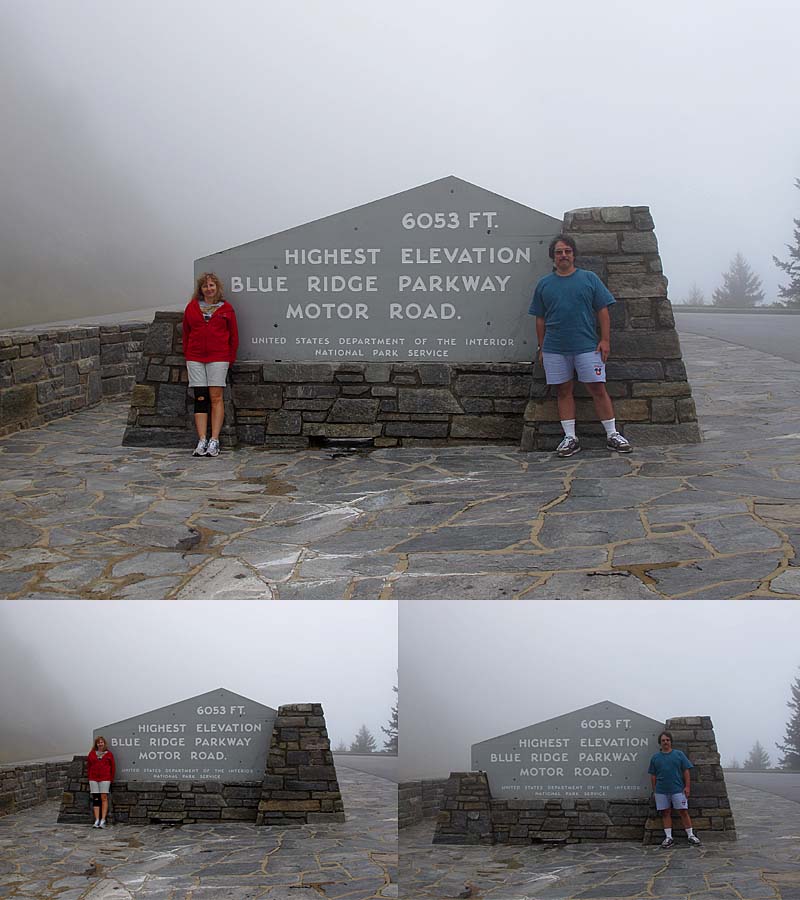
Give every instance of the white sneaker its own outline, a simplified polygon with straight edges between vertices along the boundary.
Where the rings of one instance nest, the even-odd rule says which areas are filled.
[[[693,834],[688,836],[688,840],[689,844],[695,846],[699,846],[701,843],[700,839],[695,835]]]
[[[192,455],[195,457],[201,457],[207,455],[208,442],[204,439],[199,439],[196,447],[194,450]]]
[[[103,820],[101,820],[98,826],[99,828],[104,829],[106,826],[106,822],[104,818]]]
[[[92,826],[94,828],[99,828],[100,826],[99,820],[95,820]]]
[[[618,432],[615,432],[607,437],[607,448],[620,453],[628,453],[632,452],[632,447],[626,438]]]
[[[219,455],[220,450],[219,445],[219,441],[213,438],[209,440],[206,451],[207,456],[215,457]]]

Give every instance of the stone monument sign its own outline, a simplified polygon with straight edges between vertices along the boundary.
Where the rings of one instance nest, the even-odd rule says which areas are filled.
[[[472,748],[472,770],[486,772],[492,797],[516,799],[561,798],[635,799],[650,797],[651,787],[647,769],[651,755],[658,750],[658,734],[664,728],[662,723],[608,701],[600,703],[475,744]]]
[[[218,689],[96,729],[93,736],[104,735],[118,765],[116,779],[121,782],[150,782],[215,780],[227,783],[260,781],[264,775],[270,742],[277,711],[228,690]]]
[[[536,281],[552,269],[547,244],[561,229],[562,221],[452,176],[196,260],[195,276],[207,270],[218,273],[236,310],[240,332],[240,360],[339,362],[531,362],[536,351],[535,324],[527,311]]]

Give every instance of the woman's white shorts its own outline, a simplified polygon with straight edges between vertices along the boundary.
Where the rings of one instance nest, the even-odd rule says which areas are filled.
[[[221,387],[225,386],[227,373],[229,366],[229,362],[218,362],[204,363],[193,361],[186,361],[190,387],[195,387],[216,386]]]
[[[111,781],[103,781],[99,782],[95,781],[90,781],[89,784],[91,793],[109,793],[110,789]]]

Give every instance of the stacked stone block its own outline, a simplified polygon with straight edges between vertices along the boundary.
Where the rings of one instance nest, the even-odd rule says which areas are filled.
[[[230,369],[230,389],[226,391],[226,429],[222,435],[223,443],[299,450],[327,439],[361,440],[382,447],[434,441],[500,441],[517,444],[522,434],[522,416],[530,395],[532,367],[531,363],[467,364],[324,362],[292,363],[240,361]],[[148,333],[123,444],[145,446],[189,446],[194,436],[184,359],[181,350],[181,314],[159,312]]]
[[[64,762],[30,764],[19,766],[8,766],[0,767],[0,817],[12,814],[35,806],[60,796],[64,788],[70,763]]]
[[[129,395],[136,380],[136,372],[148,326],[144,323],[78,327],[34,331],[16,331],[0,335],[0,436],[39,425],[97,403],[102,399]]]
[[[345,822],[344,809],[328,735],[322,705],[317,703],[305,703],[280,706],[273,728],[271,743],[258,811],[257,825],[290,825]]]
[[[432,779],[399,783],[398,788],[398,828],[404,828],[417,824],[425,819],[437,817],[443,803],[445,787],[448,779]]]
[[[711,718],[707,716],[673,717],[666,722],[666,729],[673,735],[673,747],[684,752],[693,764],[691,772],[691,791],[689,799],[689,810],[693,826],[703,840],[736,840],[736,830]],[[647,821],[644,841],[649,844],[660,843],[664,836],[661,819],[653,810]],[[673,837],[683,837],[685,833],[681,826],[678,814],[672,811]]]
[[[563,232],[575,239],[578,251],[576,266],[596,272],[618,301],[611,308],[611,354],[607,366],[607,388],[613,400],[618,427],[635,445],[699,442],[700,436],[695,407],[682,356],[650,211],[644,205],[579,209],[564,214]],[[541,364],[534,371],[530,403],[526,408],[522,450],[554,449],[562,435],[554,393],[548,388]],[[596,419],[593,404],[584,388],[576,388],[576,410],[579,432],[584,446],[605,446],[605,433]]]
[[[450,844],[495,844],[493,824],[492,804],[487,775],[481,772],[452,773],[444,789],[442,807],[438,817],[433,843]]]
[[[261,792],[261,782],[244,782],[229,784],[216,781],[175,781],[171,782],[113,782],[110,796],[109,820],[118,824],[189,824],[199,822],[255,821]],[[68,772],[58,819],[59,823],[87,823],[91,817],[91,797],[87,775],[87,756],[75,756]]]

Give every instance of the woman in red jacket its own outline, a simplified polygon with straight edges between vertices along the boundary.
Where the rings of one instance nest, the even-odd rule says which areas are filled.
[[[217,456],[219,452],[219,437],[224,419],[223,393],[228,367],[235,361],[238,348],[238,331],[235,313],[230,303],[225,300],[220,279],[214,273],[204,273],[198,278],[195,294],[186,306],[183,319],[183,349],[187,364],[189,383],[194,392],[194,417],[198,440],[193,456]],[[211,422],[211,436],[207,441],[209,413]]]
[[[108,809],[108,797],[115,774],[115,761],[112,752],[108,750],[105,738],[99,735],[94,741],[93,746],[88,755],[87,770],[87,775],[92,796],[92,806],[95,819],[93,827],[98,828],[105,828]]]

